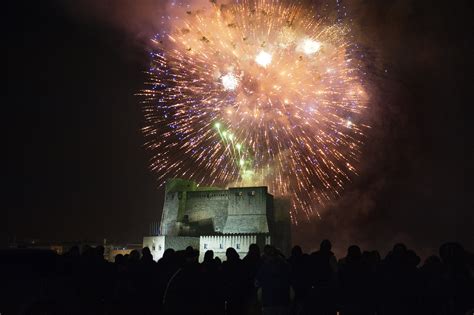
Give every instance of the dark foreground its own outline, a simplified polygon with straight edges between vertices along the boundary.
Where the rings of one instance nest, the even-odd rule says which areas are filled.
[[[0,305],[0,314],[241,314],[337,314],[471,314],[474,300],[474,279],[473,256],[456,243],[446,243],[440,247],[439,256],[430,256],[420,267],[420,259],[414,251],[408,249],[402,244],[395,245],[388,255],[382,259],[377,251],[361,251],[357,245],[349,247],[346,257],[337,260],[331,251],[330,241],[322,241],[320,250],[309,254],[302,253],[301,248],[295,246],[288,260],[271,246],[265,246],[262,256],[256,244],[251,246],[247,255],[242,260],[232,248],[227,249],[227,258],[223,263],[209,250],[203,263],[198,263],[197,252],[191,248],[178,252],[168,249],[162,259],[155,263],[146,247],[141,254],[137,251],[125,256],[117,255],[113,264],[103,260],[103,248],[84,247],[81,254],[76,246],[61,257],[50,251],[20,250],[5,250],[0,253],[3,292]]]

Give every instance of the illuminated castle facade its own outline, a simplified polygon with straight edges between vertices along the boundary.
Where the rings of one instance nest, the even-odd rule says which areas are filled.
[[[195,182],[179,179],[172,179],[167,181],[159,235],[145,237],[143,245],[149,247],[155,260],[160,259],[167,248],[181,250],[190,245],[199,249],[201,261],[206,250],[213,250],[215,255],[223,259],[227,248],[232,247],[237,251],[242,258],[247,252],[250,244],[255,243],[262,249],[265,244],[272,244],[286,254],[290,248],[290,221],[288,215],[289,202],[285,199],[277,199],[267,192],[267,187],[243,187],[224,189],[213,187],[199,187]]]

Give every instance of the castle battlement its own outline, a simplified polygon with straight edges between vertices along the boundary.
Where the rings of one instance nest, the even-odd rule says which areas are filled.
[[[223,198],[228,199],[229,195],[227,190],[222,190],[218,191],[192,191],[187,193],[187,198],[190,199],[199,198],[216,199],[218,200]]]

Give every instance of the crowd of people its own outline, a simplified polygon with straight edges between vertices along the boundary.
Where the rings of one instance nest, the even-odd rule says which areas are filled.
[[[456,243],[446,243],[440,247],[439,254],[428,257],[422,264],[416,253],[402,244],[396,244],[386,257],[382,258],[377,251],[362,251],[357,245],[349,246],[346,256],[338,260],[331,250],[331,241],[324,240],[317,251],[310,254],[304,253],[299,245],[293,248],[287,259],[274,247],[267,245],[261,250],[255,243],[251,245],[246,256],[241,258],[233,247],[226,250],[226,258],[222,261],[210,250],[205,253],[203,262],[198,262],[199,253],[191,247],[182,251],[166,250],[162,258],[155,262],[148,248],[125,255],[118,254],[113,263],[104,260],[104,247],[73,247],[66,254],[59,256],[52,253],[17,254],[2,258],[3,266],[8,285],[5,303],[11,310],[21,314],[276,314],[472,314],[474,299],[474,279],[473,256]],[[0,313],[7,314],[5,307]]]

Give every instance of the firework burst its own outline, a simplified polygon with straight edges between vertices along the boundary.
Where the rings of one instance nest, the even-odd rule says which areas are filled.
[[[305,6],[271,1],[258,0],[226,5],[211,4],[206,10],[189,11],[165,33],[160,33],[153,40],[152,64],[149,73],[149,88],[143,91],[146,125],[143,130],[148,146],[153,152],[151,167],[160,180],[167,177],[181,177],[194,180],[201,184],[234,186],[245,185],[266,185],[272,193],[278,196],[290,196],[292,203],[290,214],[293,222],[297,222],[300,213],[309,217],[328,201],[337,197],[356,170],[357,162],[364,136],[363,114],[368,102],[360,69],[361,65],[354,55],[348,31],[342,24],[328,25]]]

